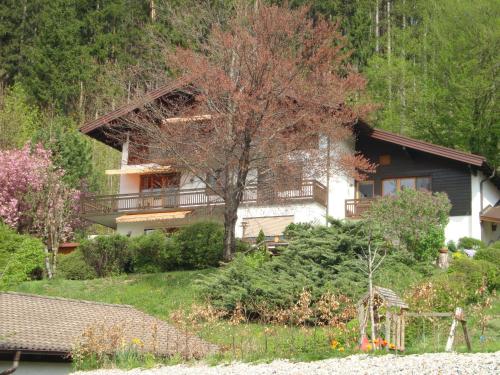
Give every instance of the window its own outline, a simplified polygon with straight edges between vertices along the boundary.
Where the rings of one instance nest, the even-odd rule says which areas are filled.
[[[374,181],[359,181],[357,184],[357,198],[359,199],[368,198],[372,198],[374,195]]]
[[[382,187],[382,195],[394,195],[397,191],[397,180],[395,179],[385,179],[387,180],[383,180]]]
[[[140,192],[153,192],[160,191],[165,189],[178,188],[180,184],[180,173],[168,173],[164,174],[158,174],[142,175],[140,181]]]
[[[382,195],[393,195],[397,192],[405,189],[409,189],[423,191],[431,191],[431,177],[406,177],[404,178],[383,179],[382,184]]]
[[[431,191],[431,178],[429,177],[419,177],[417,178],[416,179],[416,189],[422,191],[422,190],[427,191]]]
[[[410,189],[415,189],[415,179],[413,178],[403,178],[399,180],[399,190]]]

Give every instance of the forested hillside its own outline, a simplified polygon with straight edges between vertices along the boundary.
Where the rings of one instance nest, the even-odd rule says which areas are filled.
[[[78,126],[162,83],[172,72],[166,64],[164,56],[176,45],[197,48],[215,22],[223,23],[234,11],[234,1],[208,0],[5,0],[0,3],[0,148],[20,147],[29,140],[41,141],[56,154],[56,162],[61,164],[76,184],[84,177],[90,190],[112,191],[115,187],[103,174],[104,169],[117,166],[119,158],[115,152],[80,135],[76,130]],[[494,0],[301,0],[291,0],[289,6],[311,3],[311,18],[320,13],[340,22],[351,49],[350,62],[369,79],[365,97],[358,100],[376,102],[380,107],[371,120],[377,126],[444,145],[486,155],[495,166],[500,163],[499,148],[500,126],[497,106],[500,39],[500,3]]]

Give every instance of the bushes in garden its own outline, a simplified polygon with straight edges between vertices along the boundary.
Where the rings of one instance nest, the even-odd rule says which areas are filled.
[[[498,241],[486,248],[483,248],[478,251],[477,252],[474,257],[474,259],[479,260],[484,260],[492,263],[493,264],[500,270],[500,241]]]
[[[211,267],[216,267],[223,258],[223,237],[224,233],[222,225],[214,222],[198,222],[185,227],[175,234],[174,237],[179,247],[180,253],[180,264],[183,268],[190,269],[197,269]]]
[[[169,237],[160,231],[153,231],[155,232],[133,238],[130,242],[132,257],[132,263],[134,272],[143,273],[149,273],[169,271],[177,268],[181,260],[180,253],[180,248],[174,237]]]
[[[382,233],[385,238],[400,248],[409,252],[419,261],[431,261],[435,259],[439,250],[444,244],[444,230],[448,222],[451,205],[445,193],[432,193],[406,189],[393,196],[385,196],[375,201],[364,215],[368,225]]]
[[[126,272],[149,273],[169,271],[179,269],[199,269],[218,266],[219,262],[222,258],[223,246],[223,228],[220,224],[212,222],[200,222],[185,227],[175,233],[168,235],[160,231],[156,231],[136,237],[130,238],[122,235],[100,236],[90,240],[85,240],[81,242],[78,252],[60,258],[59,275],[68,278],[81,279],[95,277],[105,277]],[[80,264],[82,271],[77,272]],[[84,269],[83,264],[87,265]]]
[[[352,297],[360,295],[365,290],[365,276],[357,269],[358,261],[357,256],[367,244],[362,225],[358,223],[348,223],[332,222],[330,227],[323,226],[313,227],[309,225],[291,225],[286,232],[290,243],[280,256],[269,259],[263,258],[258,253],[246,255],[239,254],[232,263],[215,274],[209,275],[200,281],[201,294],[206,297],[215,308],[232,312],[238,305],[250,316],[258,316],[264,310],[288,309],[295,305],[304,289],[310,294],[311,303],[315,304],[323,294],[340,291],[348,294]]]
[[[71,253],[66,255],[60,255],[58,258],[57,276],[65,279],[76,280],[94,279],[97,275],[95,271],[85,260],[83,253],[79,248]]]
[[[132,269],[132,255],[130,249],[130,241],[128,237],[117,234],[109,236],[99,236],[91,240],[83,240],[79,247],[85,261],[95,272],[98,277],[104,277],[125,272],[130,272]]]
[[[478,250],[487,246],[480,240],[470,237],[463,237],[459,239],[458,244],[458,249],[471,249]]]
[[[43,243],[39,240],[30,236],[17,234],[15,231],[0,222],[0,288],[13,285],[28,280],[41,278],[43,273],[45,256]]]

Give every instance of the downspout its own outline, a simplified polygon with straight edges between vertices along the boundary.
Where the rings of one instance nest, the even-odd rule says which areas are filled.
[[[21,354],[21,351],[16,351],[15,353],[12,367],[9,368],[1,372],[0,371],[0,375],[9,375],[13,373],[17,370],[18,367]]]
[[[483,201],[483,184],[487,181],[492,179],[496,174],[496,169],[493,169],[493,170],[490,176],[480,181],[480,214],[482,213],[484,208]]]

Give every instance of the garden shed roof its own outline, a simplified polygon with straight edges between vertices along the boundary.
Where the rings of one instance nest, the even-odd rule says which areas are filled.
[[[113,329],[121,333],[124,342],[129,343],[138,342],[142,343],[140,349],[146,351],[168,356],[178,353],[186,357],[200,357],[217,350],[216,346],[208,343],[193,335],[186,335],[167,323],[127,305],[112,304],[8,292],[0,293],[0,352],[22,351],[27,354],[62,355],[68,355],[76,345],[83,342],[83,334],[90,329],[102,332],[108,332]]]
[[[408,309],[409,307],[395,292],[390,289],[377,286],[374,286],[374,295],[382,299],[387,307],[396,307],[404,309]],[[366,293],[361,299],[358,303],[358,305],[367,303],[369,297],[369,293]]]

